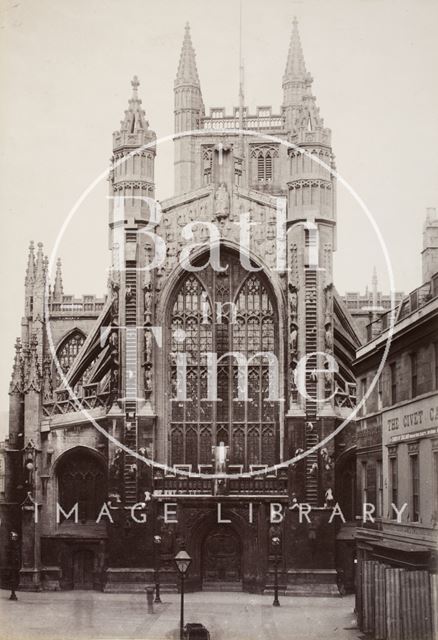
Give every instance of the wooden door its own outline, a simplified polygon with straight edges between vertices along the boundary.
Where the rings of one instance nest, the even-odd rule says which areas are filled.
[[[204,581],[220,582],[239,582],[241,579],[241,559],[240,542],[237,536],[232,529],[226,529],[219,531],[214,531],[207,536],[204,542],[203,549],[203,577]]]
[[[89,550],[79,550],[74,553],[73,560],[73,589],[93,589],[94,556],[93,552]]]

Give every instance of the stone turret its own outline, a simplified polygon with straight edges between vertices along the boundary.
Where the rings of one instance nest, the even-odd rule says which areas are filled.
[[[289,159],[288,200],[288,221],[292,228],[289,234],[289,306],[291,310],[289,321],[290,349],[291,358],[290,367],[292,381],[297,360],[308,353],[306,380],[307,395],[305,400],[292,394],[289,415],[298,415],[303,412],[305,419],[304,447],[308,449],[325,436],[328,425],[335,415],[333,395],[334,381],[332,377],[312,375],[309,371],[327,368],[328,358],[334,355],[333,298],[332,268],[335,239],[336,212],[335,181],[330,172],[334,167],[330,130],[325,127],[311,89],[313,80],[306,68],[296,19],[294,19],[285,73],[283,79],[283,116],[288,139],[294,146],[288,150]],[[317,455],[312,453],[306,459],[306,500],[311,504],[318,503],[318,485],[333,482],[324,476],[325,472]]]
[[[334,158],[331,147],[331,131],[325,127],[316,104],[316,99],[311,92],[312,78],[306,69],[298,28],[298,20],[294,19],[291,39],[283,82],[284,97],[283,102],[283,112],[290,141],[299,148],[289,150],[290,161],[289,202],[290,218],[307,219],[323,218],[335,221],[335,183],[329,169],[334,167]],[[314,158],[323,162],[328,168],[313,160]],[[303,154],[300,149],[307,151]]]
[[[196,63],[195,53],[191,39],[189,23],[187,23],[176,77],[174,85],[174,101],[175,133],[179,133],[199,129],[201,125],[201,119],[205,114],[204,106]],[[189,136],[185,136],[179,140],[175,140],[175,195],[190,191],[194,185],[194,170],[195,164],[193,138]]]
[[[438,272],[438,220],[437,213],[435,208],[427,208],[427,213],[423,231],[422,269],[422,281],[425,282],[431,279],[434,274]]]
[[[112,169],[110,177],[110,195],[114,198],[122,195],[125,219],[148,221],[149,216],[149,207],[142,198],[154,198],[155,193],[154,170],[156,151],[155,143],[156,135],[150,128],[138,94],[139,80],[135,75],[132,81],[132,94],[120,125],[120,129],[113,133],[113,148]],[[119,218],[120,209],[115,209],[113,200],[110,209],[110,223],[113,222],[114,217]]]

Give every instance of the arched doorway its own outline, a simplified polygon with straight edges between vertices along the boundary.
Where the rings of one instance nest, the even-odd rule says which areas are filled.
[[[235,531],[230,527],[213,528],[205,537],[202,546],[202,581],[204,590],[210,586],[222,590],[233,590],[233,588],[241,588],[242,574],[242,561],[241,542]]]
[[[58,503],[67,514],[77,503],[78,523],[95,522],[95,521],[107,497],[107,472],[99,455],[85,447],[76,447],[70,451],[66,452],[59,461],[56,469],[58,484]],[[64,517],[62,515],[61,524]],[[69,520],[69,525],[73,522]]]

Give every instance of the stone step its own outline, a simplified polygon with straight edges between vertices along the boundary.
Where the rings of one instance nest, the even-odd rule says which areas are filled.
[[[202,590],[210,592],[242,592],[242,582],[231,582],[207,581],[203,581]]]

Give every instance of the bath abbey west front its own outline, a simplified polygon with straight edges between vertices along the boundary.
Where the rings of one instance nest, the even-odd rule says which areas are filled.
[[[117,591],[141,590],[159,576],[163,587],[176,590],[178,581],[173,558],[182,547],[192,556],[187,588],[263,592],[273,588],[274,564],[278,563],[280,589],[289,594],[337,595],[337,574],[347,585],[352,583],[353,541],[348,522],[354,519],[354,433],[351,424],[320,448],[315,446],[333,432],[355,405],[355,384],[349,367],[360,339],[332,280],[333,253],[336,247],[336,186],[330,132],[324,125],[312,91],[312,78],[306,69],[297,25],[294,21],[283,81],[283,104],[277,113],[265,105],[252,114],[242,104],[227,115],[222,107],[205,111],[190,32],[186,27],[174,88],[175,140],[175,196],[155,206],[154,163],[159,149],[141,104],[137,77],[132,82],[132,94],[119,129],[113,135],[109,221],[112,268],[105,299],[64,294],[60,261],[49,287],[48,262],[41,245],[30,248],[25,283],[25,312],[10,385],[10,433],[3,452],[6,470],[2,519],[6,530],[17,530],[21,544],[20,588],[31,590],[89,588]],[[208,353],[217,355],[216,397],[212,396]],[[244,357],[247,401],[242,395],[239,361],[230,351]],[[279,219],[287,218],[283,260],[278,242]],[[334,503],[339,503],[346,521],[329,522]],[[242,220],[249,222],[248,246],[242,253]],[[292,465],[274,466],[310,449],[311,453]],[[298,503],[311,505],[311,518],[300,517]],[[272,396],[272,361],[276,366],[277,395]],[[285,517],[270,519],[272,502]],[[299,363],[305,363],[300,390]],[[5,555],[8,540],[1,538]]]

